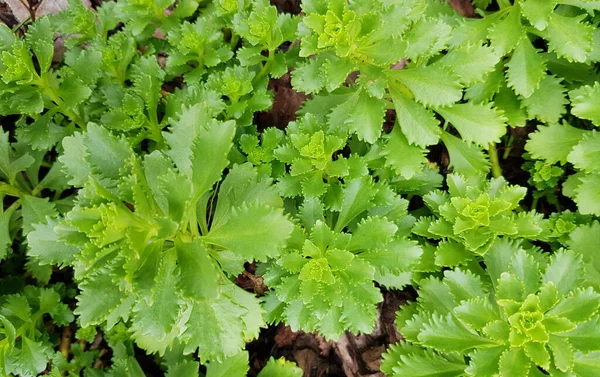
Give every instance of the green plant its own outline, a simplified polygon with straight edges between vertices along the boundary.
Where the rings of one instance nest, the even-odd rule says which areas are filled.
[[[244,351],[247,342],[271,333],[260,329],[283,322],[294,331],[314,332],[332,342],[351,333],[367,334],[386,319],[383,292],[413,287],[418,300],[400,307],[397,326],[406,341],[390,347],[381,369],[390,376],[595,376],[599,374],[600,238],[600,180],[597,166],[600,42],[598,0],[474,0],[472,9],[463,1],[463,17],[441,0],[356,0],[302,1],[300,15],[284,14],[266,0],[116,0],[88,9],[79,0],[70,0],[66,11],[14,26],[0,26],[0,199],[0,376],[143,377],[146,370],[161,369],[168,377],[233,377],[246,375],[297,377],[303,373],[292,363],[270,357],[281,353]],[[284,112],[289,124],[270,122]]]
[[[535,250],[527,251],[514,242],[496,241],[485,256],[486,273],[480,277],[467,270],[446,270],[443,279],[428,278],[420,282],[419,300],[403,308],[398,314],[398,328],[409,343],[393,346],[385,357],[383,369],[389,376],[421,375],[425,371],[430,371],[431,375],[460,376],[512,376],[545,375],[542,371],[554,376],[568,375],[581,376],[593,375],[600,346],[598,328],[600,295],[591,288],[582,287],[581,273],[585,267],[580,257],[573,251],[560,251],[549,258]]]

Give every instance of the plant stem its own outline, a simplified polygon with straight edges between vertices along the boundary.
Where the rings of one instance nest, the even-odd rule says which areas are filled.
[[[255,77],[253,81],[256,82],[269,73],[269,71],[274,61],[274,57],[275,57],[274,51],[270,50],[268,50],[268,55],[267,59],[265,63],[258,74]]]
[[[488,152],[491,164],[492,173],[493,177],[497,178],[502,177],[502,170],[500,166],[499,161],[497,149],[495,143],[490,143],[488,150]]]
[[[531,210],[536,210],[539,198],[540,197],[534,196],[531,206]]]
[[[512,148],[512,144],[514,140],[514,136],[510,135],[505,148],[503,155],[503,159],[507,159],[509,156]]]

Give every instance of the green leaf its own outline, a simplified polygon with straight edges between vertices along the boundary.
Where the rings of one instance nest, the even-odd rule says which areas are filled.
[[[504,84],[498,91],[498,92],[494,97],[494,104],[498,109],[503,111],[509,125],[513,127],[524,127],[528,118],[526,111],[521,107],[522,105],[521,101],[517,96],[513,90],[509,88]]]
[[[545,38],[548,40],[548,50],[555,52],[557,56],[565,58],[570,62],[585,62],[592,51],[592,44],[594,27],[582,21],[587,15],[581,15],[577,17],[568,17],[560,15],[556,13],[552,13],[547,27],[544,31]]]
[[[563,299],[553,308],[544,315],[555,316],[569,319],[571,321],[576,323],[585,321],[591,318],[591,316],[595,314],[600,306],[600,294],[596,293],[590,286],[586,289],[579,288],[573,293]]]
[[[457,360],[449,360],[430,350],[408,344],[404,342],[401,342],[390,346],[387,351],[383,356],[382,371],[391,377],[456,377],[463,376],[467,365]]]
[[[559,333],[555,335],[561,338],[567,339],[568,341],[575,349],[583,352],[596,351],[600,350],[600,317],[596,316],[589,321],[579,324],[577,328],[568,332]]]
[[[499,377],[509,377],[520,376],[527,377],[529,373],[531,363],[525,354],[522,348],[509,348],[504,351],[501,356],[499,362]]]
[[[97,174],[101,177],[113,180],[119,180],[121,177],[121,170],[125,165],[125,161],[131,156],[132,152],[130,147],[124,139],[115,137],[105,128],[95,124],[89,123],[86,131],[83,136],[83,142],[87,151],[85,158],[91,167],[91,171]],[[69,169],[73,164],[82,165],[81,155],[77,161],[69,161],[69,166],[62,160],[69,175],[74,176]]]
[[[432,111],[425,108],[408,97],[399,90],[395,85],[391,85],[389,89],[396,112],[397,122],[408,142],[421,147],[426,147],[437,143],[441,134],[441,129],[439,126],[439,122],[435,117]]]
[[[62,146],[64,150],[62,154],[58,159],[63,166],[63,171],[69,179],[68,184],[77,187],[83,187],[88,180],[88,177],[91,173],[91,166],[86,160],[87,151],[84,142],[84,137],[82,133],[75,133],[74,135],[64,138],[62,142]]]
[[[499,142],[501,137],[506,133],[506,118],[497,110],[488,105],[477,105],[469,103],[457,104],[453,106],[436,110],[441,115],[457,129],[461,135],[463,140],[487,147],[491,142]]]
[[[56,264],[60,266],[71,264],[74,260],[76,254],[80,251],[77,247],[63,242],[54,230],[57,225],[56,220],[50,220],[44,224],[37,224],[33,225],[33,230],[27,234],[28,251],[28,255],[34,257],[43,265],[52,265]]]
[[[364,211],[374,206],[372,200],[376,195],[378,190],[370,179],[366,178],[357,178],[348,182],[344,187],[342,191],[342,201],[337,221],[334,228],[334,231],[339,232],[351,221]]]
[[[539,30],[544,30],[547,26],[550,18],[554,15],[553,11],[556,6],[558,1],[554,0],[527,0],[522,2],[521,1],[522,11],[523,15],[530,21],[533,26]]]
[[[575,146],[567,157],[568,161],[573,164],[576,168],[591,171],[600,171],[600,167],[597,162],[600,157],[600,133],[594,131],[585,134],[581,142]]]
[[[538,342],[526,342],[523,348],[527,356],[534,364],[548,370],[550,366],[550,355],[547,349],[545,344]]]
[[[101,270],[79,284],[80,293],[77,297],[78,303],[78,307],[74,310],[74,314],[79,316],[78,319],[83,327],[98,325],[109,319],[107,327],[110,329],[122,315],[118,310],[121,304],[125,305],[120,309],[125,309],[125,318],[127,318],[131,310],[131,305],[133,304],[130,300],[127,305],[126,295],[120,291],[119,287],[113,282],[110,274]]]
[[[565,294],[576,288],[581,278],[581,269],[582,261],[580,256],[571,251],[565,251],[563,250],[553,255],[549,264],[542,277],[542,282],[553,282],[558,289],[559,294]]]
[[[454,298],[450,292],[449,287],[441,282],[440,280],[430,277],[430,278],[421,280],[419,283],[420,287],[419,292],[419,297],[420,303],[424,310],[431,312],[436,312],[444,315],[451,312],[457,305],[456,304]]]
[[[489,300],[485,297],[479,297],[466,301],[464,301],[457,307],[453,310],[453,314],[461,321],[467,324],[472,328],[479,331],[483,329],[488,324],[500,319],[499,315],[493,307]]]
[[[452,71],[460,78],[460,82],[465,86],[469,86],[475,83],[483,81],[487,73],[492,72],[499,60],[499,56],[495,54],[491,47],[476,44],[474,45],[466,45],[450,50],[450,52],[442,57],[437,63],[446,67]],[[473,56],[477,56],[477,59],[473,59]]]
[[[334,108],[328,117],[330,126],[333,128],[347,126],[350,131],[357,134],[358,138],[372,144],[378,139],[381,134],[387,101],[369,95],[366,91],[361,89],[351,96],[344,102]]]
[[[50,19],[45,17],[39,19],[28,27],[26,35],[27,42],[35,54],[42,73],[46,73],[49,69],[51,65],[54,52],[54,32],[51,26]]]
[[[540,82],[539,87],[530,97],[523,98],[522,102],[525,107],[530,118],[535,118],[545,123],[553,123],[558,122],[561,117],[566,111],[565,106],[568,102],[565,95],[566,90],[561,83],[562,79],[547,75]]]
[[[271,357],[264,368],[260,372],[257,377],[300,377],[303,375],[303,371],[292,362],[287,361],[282,358],[276,360],[272,357]]]
[[[579,211],[582,214],[591,214],[600,215],[600,174],[595,173],[579,178],[581,183],[575,190],[575,201],[577,202]]]
[[[389,243],[397,232],[398,228],[394,223],[385,218],[375,217],[369,217],[359,223],[355,231],[353,232],[351,240],[346,249],[350,251],[359,250],[364,250],[381,247]]]
[[[218,285],[220,278],[218,268],[210,256],[208,250],[201,241],[197,240],[189,243],[178,241],[175,242],[175,249],[177,253],[177,260],[181,273],[179,284],[184,294],[191,298],[202,298],[208,299],[216,297],[218,290]]]
[[[468,368],[465,370],[468,376],[496,376],[499,372],[499,361],[501,356],[505,349],[505,347],[493,347],[495,348],[483,349],[477,349],[469,355],[470,359]]]
[[[175,323],[181,300],[177,292],[177,288],[179,276],[176,270],[176,258],[172,249],[163,256],[155,278],[155,285],[152,289],[149,301],[143,300],[138,301],[133,309],[135,320],[133,326],[134,338],[141,336],[149,336],[157,342],[162,342],[170,332]]]
[[[482,150],[473,144],[470,144],[454,136],[447,132],[443,131],[441,137],[441,139],[446,147],[450,158],[449,166],[452,167],[454,172],[470,175],[471,174],[485,174],[489,171],[490,163]]]
[[[21,338],[21,349],[16,353],[12,354],[8,361],[7,371],[24,376],[31,377],[38,375],[40,373],[46,368],[51,351],[48,346],[27,337],[24,334]]]
[[[39,198],[27,195],[22,198],[23,233],[25,236],[34,229],[33,225],[46,222],[46,217],[55,217],[58,213],[55,207],[54,203],[52,203],[46,198]]]
[[[551,124],[547,126],[539,126],[537,131],[529,135],[529,139],[524,147],[531,155],[535,159],[545,159],[547,163],[552,164],[559,162],[563,164],[567,162],[567,157],[572,150],[581,140],[586,131],[578,129],[566,124]]]
[[[206,377],[244,377],[249,370],[248,359],[248,353],[244,351],[234,356],[229,357],[222,361],[214,361],[209,363],[207,367]]]
[[[596,126],[600,126],[600,102],[600,83],[596,82],[593,86],[583,86],[569,92],[569,96],[571,100],[572,110],[571,110],[573,114],[583,119],[591,120]]]
[[[524,32],[519,11],[519,7],[514,6],[508,10],[506,17],[502,20],[494,23],[492,27],[489,30],[488,37],[491,42],[491,46],[498,55],[498,56],[502,56],[506,55],[512,51],[518,43]]]
[[[438,266],[447,266],[451,267],[460,265],[464,264],[473,259],[473,254],[465,248],[462,244],[450,239],[444,240],[439,243],[435,251],[435,264]]]
[[[263,261],[280,253],[293,230],[293,225],[283,213],[281,209],[274,209],[266,205],[256,202],[246,203],[239,207],[232,209],[229,219],[223,224],[211,229],[202,239],[207,243],[217,245],[233,252],[248,261],[257,260]]]
[[[397,124],[387,137],[387,141],[381,153],[386,159],[386,166],[392,167],[396,173],[406,179],[409,179],[421,172],[423,167],[428,161],[425,156],[426,150],[418,146],[410,144],[401,131]]]
[[[256,297],[231,284],[222,288],[222,294],[213,300],[198,301],[194,304],[186,330],[183,335],[186,345],[184,353],[190,353],[198,349],[198,355],[201,361],[210,360],[220,360],[237,355],[245,347],[246,341],[258,336],[259,327],[263,324],[262,310]]]
[[[574,355],[572,348],[568,340],[554,335],[550,335],[549,346],[552,352],[554,363],[559,370],[566,372],[572,367]]]
[[[574,358],[573,371],[577,376],[586,377],[595,377],[600,369],[600,352],[593,352],[587,353],[576,352]]]
[[[461,303],[463,301],[487,296],[487,295],[482,282],[478,276],[468,270],[463,271],[459,269],[452,270],[448,270],[444,272],[444,283],[448,286],[451,293],[457,303]]]
[[[434,315],[429,320],[429,322],[424,324],[423,329],[418,336],[419,341],[425,345],[445,352],[464,352],[468,350],[480,347],[492,347],[498,345],[495,341],[483,337],[474,332],[469,330],[461,324],[450,314],[444,316]]]
[[[192,178],[195,198],[198,198],[211,189],[215,182],[221,178],[224,169],[228,164],[227,156],[232,146],[232,140],[236,129],[234,121],[220,122],[214,119],[210,119],[206,109],[200,104],[183,109],[178,119],[171,121],[172,125],[170,132],[162,134],[171,148],[167,153],[175,163],[181,173]]]
[[[506,65],[507,69],[506,73],[508,86],[514,89],[516,93],[521,95],[526,98],[532,95],[534,91],[538,89],[540,82],[546,73],[545,59],[535,49],[527,37],[522,36],[520,41],[517,45],[510,60]]]
[[[12,222],[12,217],[14,213],[18,207],[14,206],[6,209],[6,211],[0,211],[0,260],[2,260],[8,255],[11,250],[10,248],[13,242],[13,237],[12,239],[10,229]]]
[[[309,94],[317,93],[325,86],[325,76],[323,73],[323,62],[317,59],[310,59],[304,64],[298,65],[291,74],[291,83],[295,90]]]
[[[402,70],[394,70],[389,73],[390,77],[399,81],[407,87],[408,87],[418,101],[429,107],[433,106],[437,107],[448,106],[461,99],[462,95],[462,89],[454,75],[448,75],[447,70],[442,67],[434,66],[426,66]]]
[[[191,361],[187,360],[174,365],[169,367],[165,376],[168,377],[198,377],[198,372],[200,367],[198,361]]]

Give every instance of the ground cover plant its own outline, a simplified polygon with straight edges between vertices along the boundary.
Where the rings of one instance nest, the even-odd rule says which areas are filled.
[[[597,129],[600,124],[600,2],[593,0],[488,0],[458,1],[420,0],[286,1],[248,0],[122,0],[87,3],[71,0],[61,13],[37,17],[34,2],[30,19],[0,25],[0,306],[0,376],[172,377],[427,376],[517,377],[524,376],[593,377],[600,375],[600,140]]]

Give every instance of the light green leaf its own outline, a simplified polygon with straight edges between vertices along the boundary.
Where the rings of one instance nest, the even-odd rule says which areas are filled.
[[[177,261],[181,272],[180,283],[181,288],[184,294],[191,298],[203,298],[207,299],[216,297],[218,293],[218,285],[220,278],[219,270],[210,256],[208,250],[201,241],[197,239],[190,243],[176,240],[175,245],[175,249],[177,253]]]
[[[493,25],[489,30],[488,37],[491,42],[491,46],[499,57],[506,55],[512,51],[518,43],[524,32],[519,11],[519,7],[514,6],[508,10],[505,18],[493,24]]]
[[[183,335],[183,339],[186,343],[184,353],[190,353],[198,349],[198,355],[201,361],[212,360],[222,361],[226,358],[237,355],[243,348],[248,340],[258,336],[259,327],[263,324],[262,311],[258,300],[251,294],[234,285],[228,285],[216,299],[210,300],[198,301],[194,304],[186,330]]]
[[[494,376],[498,374],[499,370],[499,361],[501,356],[505,349],[505,347],[493,347],[495,348],[483,349],[477,349],[469,355],[470,359],[468,368],[465,370],[468,376]]]
[[[40,341],[36,341],[24,335],[21,338],[21,349],[15,354],[14,349],[7,361],[7,372],[29,377],[37,376],[40,373],[46,368],[51,353],[51,349]]]
[[[585,131],[580,129],[575,128],[567,124],[555,124],[557,123],[546,126],[539,126],[537,131],[529,135],[529,139],[524,147],[531,155],[535,159],[545,159],[547,163],[552,164],[559,162],[563,164],[567,162],[567,157],[576,145],[581,141]]]
[[[487,293],[484,289],[484,285],[478,276],[468,270],[463,271],[459,269],[452,270],[446,270],[444,273],[444,283],[448,286],[451,293],[457,303],[467,300],[471,300],[476,298],[487,297]]]
[[[258,377],[300,377],[303,375],[303,371],[293,363],[282,358],[275,360],[272,356],[265,366],[257,376]]]
[[[422,147],[438,143],[441,132],[441,128],[439,126],[439,122],[435,117],[432,111],[425,108],[408,97],[399,90],[395,85],[391,85],[389,89],[396,110],[397,122],[409,143]]]
[[[522,36],[520,41],[517,45],[510,60],[506,65],[507,69],[507,80],[508,86],[514,89],[516,93],[521,95],[526,98],[530,96],[539,86],[540,82],[546,73],[545,59],[537,51],[526,36]]]
[[[549,346],[552,352],[554,363],[559,370],[566,372],[572,367],[574,355],[572,348],[568,340],[551,334],[549,341]]]
[[[499,56],[493,52],[492,48],[478,44],[472,45],[465,45],[451,50],[439,60],[436,64],[440,64],[451,70],[460,78],[460,82],[465,86],[469,86],[475,83],[483,81],[487,73],[493,71],[495,66],[499,60]],[[477,55],[477,59],[472,58]]]
[[[425,156],[426,150],[416,145],[411,145],[401,131],[397,124],[387,137],[387,141],[381,153],[386,159],[386,166],[392,167],[396,173],[406,179],[410,179],[417,174],[422,171],[423,167],[428,161]]]
[[[385,114],[386,102],[385,100],[370,96],[365,90],[360,89],[353,95],[349,97],[346,101],[335,107],[328,117],[330,126],[335,129],[339,127],[347,126],[350,132],[357,134],[358,138],[372,144],[378,139],[381,134]]]
[[[371,178],[356,178],[346,183],[342,191],[342,202],[337,221],[334,228],[334,231],[339,232],[351,221],[363,212],[374,206],[372,200],[375,196],[378,190],[370,179]]]
[[[576,375],[580,377],[596,377],[600,368],[600,352],[593,352],[587,353],[576,352],[574,358],[573,370]]]
[[[600,174],[595,173],[584,176],[579,179],[581,183],[575,190],[575,200],[578,205],[579,212],[583,214],[591,214],[600,215]]]
[[[179,275],[176,269],[176,258],[173,250],[169,250],[163,257],[155,277],[154,276],[155,285],[152,289],[149,301],[145,300],[139,300],[134,307],[133,337],[145,336],[149,336],[158,343],[164,341],[167,336],[171,331],[175,323],[181,301],[178,292],[178,285]]]
[[[401,342],[390,346],[385,354],[383,354],[383,360],[381,370],[390,377],[457,377],[462,376],[467,365],[457,360],[450,360],[430,350],[408,344],[404,342]]]
[[[447,132],[443,131],[441,137],[441,139],[446,147],[450,158],[449,166],[452,167],[454,172],[465,174],[485,174],[489,171],[490,163],[487,158],[485,153],[481,149],[474,145],[466,142],[454,136]]]
[[[589,171],[600,171],[600,164],[598,164],[600,156],[600,134],[594,130],[593,131],[585,134],[581,142],[575,146],[567,157],[567,160],[577,168]]]
[[[530,118],[535,118],[545,123],[553,123],[558,122],[561,117],[566,111],[565,106],[568,102],[565,95],[566,90],[561,83],[562,79],[547,75],[540,81],[539,88],[530,96],[521,100],[525,107]]]
[[[518,376],[527,377],[529,373],[531,363],[525,354],[522,348],[509,348],[504,351],[501,356],[499,362],[499,377],[513,377]]]
[[[437,109],[437,112],[441,115],[459,131],[463,140],[487,147],[491,142],[499,142],[501,137],[506,133],[506,118],[497,110],[488,105],[477,105],[469,103],[464,104],[457,104],[450,107]]]
[[[27,235],[28,251],[28,255],[35,257],[41,265],[51,265],[56,264],[61,266],[71,264],[79,250],[76,246],[70,245],[63,242],[53,229],[58,223],[54,220],[50,220],[46,223],[33,225],[34,229]]]
[[[423,329],[418,336],[419,341],[425,345],[445,352],[463,352],[480,347],[484,348],[489,347],[493,347],[499,345],[494,341],[483,337],[468,329],[454,319],[452,313],[445,316],[434,315],[429,320],[429,322],[424,324]]]
[[[550,366],[550,355],[547,349],[545,344],[538,342],[526,342],[523,348],[527,356],[536,365],[548,370]]]
[[[216,245],[232,251],[247,261],[257,260],[264,261],[269,257],[277,256],[283,248],[293,229],[293,225],[283,213],[281,209],[274,209],[266,205],[256,202],[251,203],[245,203],[239,207],[233,208],[228,220],[223,224],[211,229],[203,238],[206,243]]]
[[[580,288],[570,295],[561,300],[556,306],[546,313],[546,315],[566,318],[575,323],[582,322],[588,320],[591,316],[595,314],[600,306],[600,294],[596,293],[590,286],[586,289]]]
[[[553,10],[557,4],[557,0],[527,0],[521,2],[522,12],[525,17],[530,21],[533,26],[539,30],[543,30],[547,27],[550,17],[554,15]]]
[[[571,110],[573,114],[583,119],[591,120],[596,126],[600,126],[600,83],[596,82],[593,86],[583,86],[569,92],[569,96],[571,100],[572,110]]]
[[[58,213],[56,210],[55,205],[46,198],[41,198],[25,195],[22,200],[23,231],[23,234],[26,235],[34,229],[33,224],[46,223],[46,217],[55,217]]]
[[[578,350],[583,352],[596,351],[600,350],[600,317],[596,316],[589,321],[579,324],[577,328],[568,332],[559,333],[554,335],[562,338],[567,339],[574,348],[574,350]]]
[[[585,62],[592,51],[592,46],[594,27],[582,21],[587,15],[581,15],[577,17],[568,17],[560,15],[556,13],[552,13],[547,27],[544,31],[545,37],[548,41],[548,50],[555,52],[557,56],[565,58],[570,62]]]
[[[414,95],[416,100],[429,107],[433,106],[437,107],[448,106],[461,99],[462,95],[462,89],[454,75],[449,75],[445,68],[437,66],[425,66],[401,70],[394,70],[389,73],[390,77],[399,81],[407,87]]]
[[[581,269],[582,261],[580,256],[573,252],[562,250],[552,256],[551,260],[542,277],[542,282],[553,282],[558,289],[559,294],[565,294],[576,288],[581,278]]]
[[[245,377],[249,369],[248,360],[248,353],[244,351],[236,355],[225,359],[222,361],[213,361],[208,364],[207,367],[206,377]],[[172,377],[178,377],[177,375]]]

